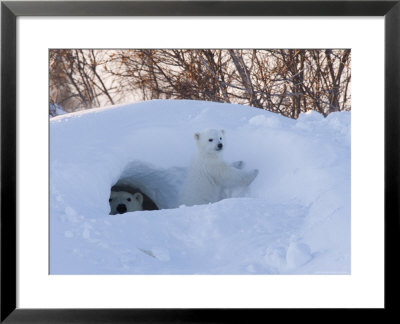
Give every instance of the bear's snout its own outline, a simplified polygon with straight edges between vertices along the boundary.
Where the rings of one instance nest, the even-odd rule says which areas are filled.
[[[116,209],[118,212],[118,213],[122,214],[127,212],[127,208],[125,204],[119,204]]]
[[[222,149],[223,147],[223,145],[224,144],[220,143],[217,145],[218,149]]]

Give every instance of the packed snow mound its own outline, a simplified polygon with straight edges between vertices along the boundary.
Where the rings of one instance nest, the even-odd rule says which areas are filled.
[[[50,119],[50,274],[294,274],[350,274],[350,112],[332,113],[326,118],[315,112],[301,115],[297,121],[259,109],[238,105],[194,101],[157,100],[133,104],[94,109],[55,117]],[[244,160],[246,169],[259,169],[259,174],[246,193],[212,204],[187,207],[178,205],[178,194],[184,180],[191,157],[195,150],[194,133],[209,128],[225,129],[227,141],[223,158],[228,162]],[[116,184],[136,186],[153,200],[161,210],[135,212],[111,216],[108,199],[111,187]]]

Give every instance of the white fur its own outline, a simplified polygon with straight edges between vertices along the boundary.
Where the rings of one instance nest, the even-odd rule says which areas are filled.
[[[139,211],[143,210],[142,203],[143,205],[143,196],[141,193],[137,192],[133,194],[123,191],[111,191],[110,197],[109,201],[111,210],[109,215],[121,214],[126,212],[130,212]]]
[[[237,187],[244,187],[250,185],[257,175],[259,170],[246,171],[242,170],[243,162],[239,161],[229,165],[223,160],[222,155],[225,145],[225,134],[224,130],[209,129],[194,134],[197,150],[189,168],[187,178],[183,186],[180,197],[180,203],[188,206],[202,204],[212,203],[225,198],[224,191]]]

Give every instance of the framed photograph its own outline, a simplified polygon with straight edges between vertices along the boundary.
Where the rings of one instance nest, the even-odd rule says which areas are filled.
[[[399,1],[126,1],[122,2],[6,1],[1,4],[1,140],[2,163],[1,186],[1,321],[6,323],[33,322],[233,322],[244,316],[254,318],[272,311],[308,310],[375,309],[378,317],[396,311],[392,297],[398,286],[395,263],[399,244],[398,172],[399,158]]]

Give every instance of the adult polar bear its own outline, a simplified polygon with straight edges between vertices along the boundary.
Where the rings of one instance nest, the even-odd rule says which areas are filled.
[[[180,203],[187,206],[211,203],[218,201],[224,198],[223,192],[237,187],[246,187],[254,180],[258,173],[257,169],[249,171],[242,170],[243,162],[239,161],[230,165],[222,159],[222,152],[224,148],[225,130],[208,129],[201,132],[194,133],[194,137],[196,142],[197,149],[189,168],[186,180],[182,188],[180,199]]]

